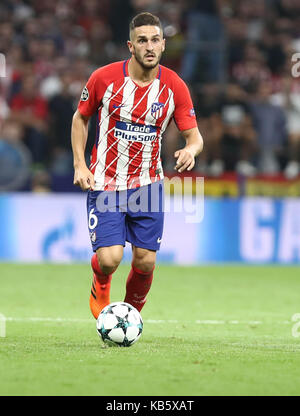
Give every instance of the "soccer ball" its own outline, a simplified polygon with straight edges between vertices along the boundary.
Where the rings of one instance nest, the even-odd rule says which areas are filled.
[[[143,320],[138,310],[128,303],[122,302],[115,302],[106,306],[100,313],[97,320],[97,331],[103,342],[109,346],[113,346],[128,347],[132,345],[140,338],[143,328]]]

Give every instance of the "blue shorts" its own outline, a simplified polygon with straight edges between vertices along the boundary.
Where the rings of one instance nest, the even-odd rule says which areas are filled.
[[[88,224],[89,232],[92,245],[94,251],[101,247],[105,247],[115,245],[121,245],[125,246],[126,241],[137,247],[157,251],[160,247],[162,237],[164,220],[163,201],[164,191],[163,180],[138,188],[121,191],[88,191],[87,202]]]

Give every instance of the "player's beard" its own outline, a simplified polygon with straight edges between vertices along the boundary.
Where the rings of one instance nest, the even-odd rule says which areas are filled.
[[[162,51],[158,56],[155,54],[154,54],[157,59],[153,61],[155,62],[150,62],[148,63],[144,62],[143,58],[136,50],[136,48],[134,48],[134,56],[136,60],[141,66],[143,69],[147,70],[154,69],[159,63],[162,55]],[[149,52],[147,55],[147,52],[144,56],[145,59],[148,54],[149,56]]]

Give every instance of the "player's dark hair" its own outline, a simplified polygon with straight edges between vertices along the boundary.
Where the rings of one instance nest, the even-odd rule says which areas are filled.
[[[131,21],[129,26],[129,30],[130,32],[134,30],[136,28],[142,26],[157,26],[162,30],[163,30],[162,25],[159,18],[156,16],[148,12],[142,12],[135,16]]]

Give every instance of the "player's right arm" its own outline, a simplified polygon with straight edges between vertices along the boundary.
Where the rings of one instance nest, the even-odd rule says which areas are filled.
[[[71,141],[73,154],[74,174],[74,179],[73,184],[79,186],[83,190],[93,189],[95,185],[94,180],[94,175],[90,171],[87,166],[85,160],[85,151],[88,134],[88,125],[89,117],[82,115],[77,109],[74,114],[72,122],[71,137]]]
[[[78,106],[77,110],[74,114],[72,122],[71,139],[73,153],[74,167],[74,184],[80,186],[82,190],[86,190],[90,189],[93,190],[95,185],[94,176],[87,166],[85,160],[85,151],[88,134],[88,122],[90,118],[97,110],[101,102],[105,88],[105,84],[102,81],[102,69],[98,69],[92,73],[86,85],[83,89]]]

